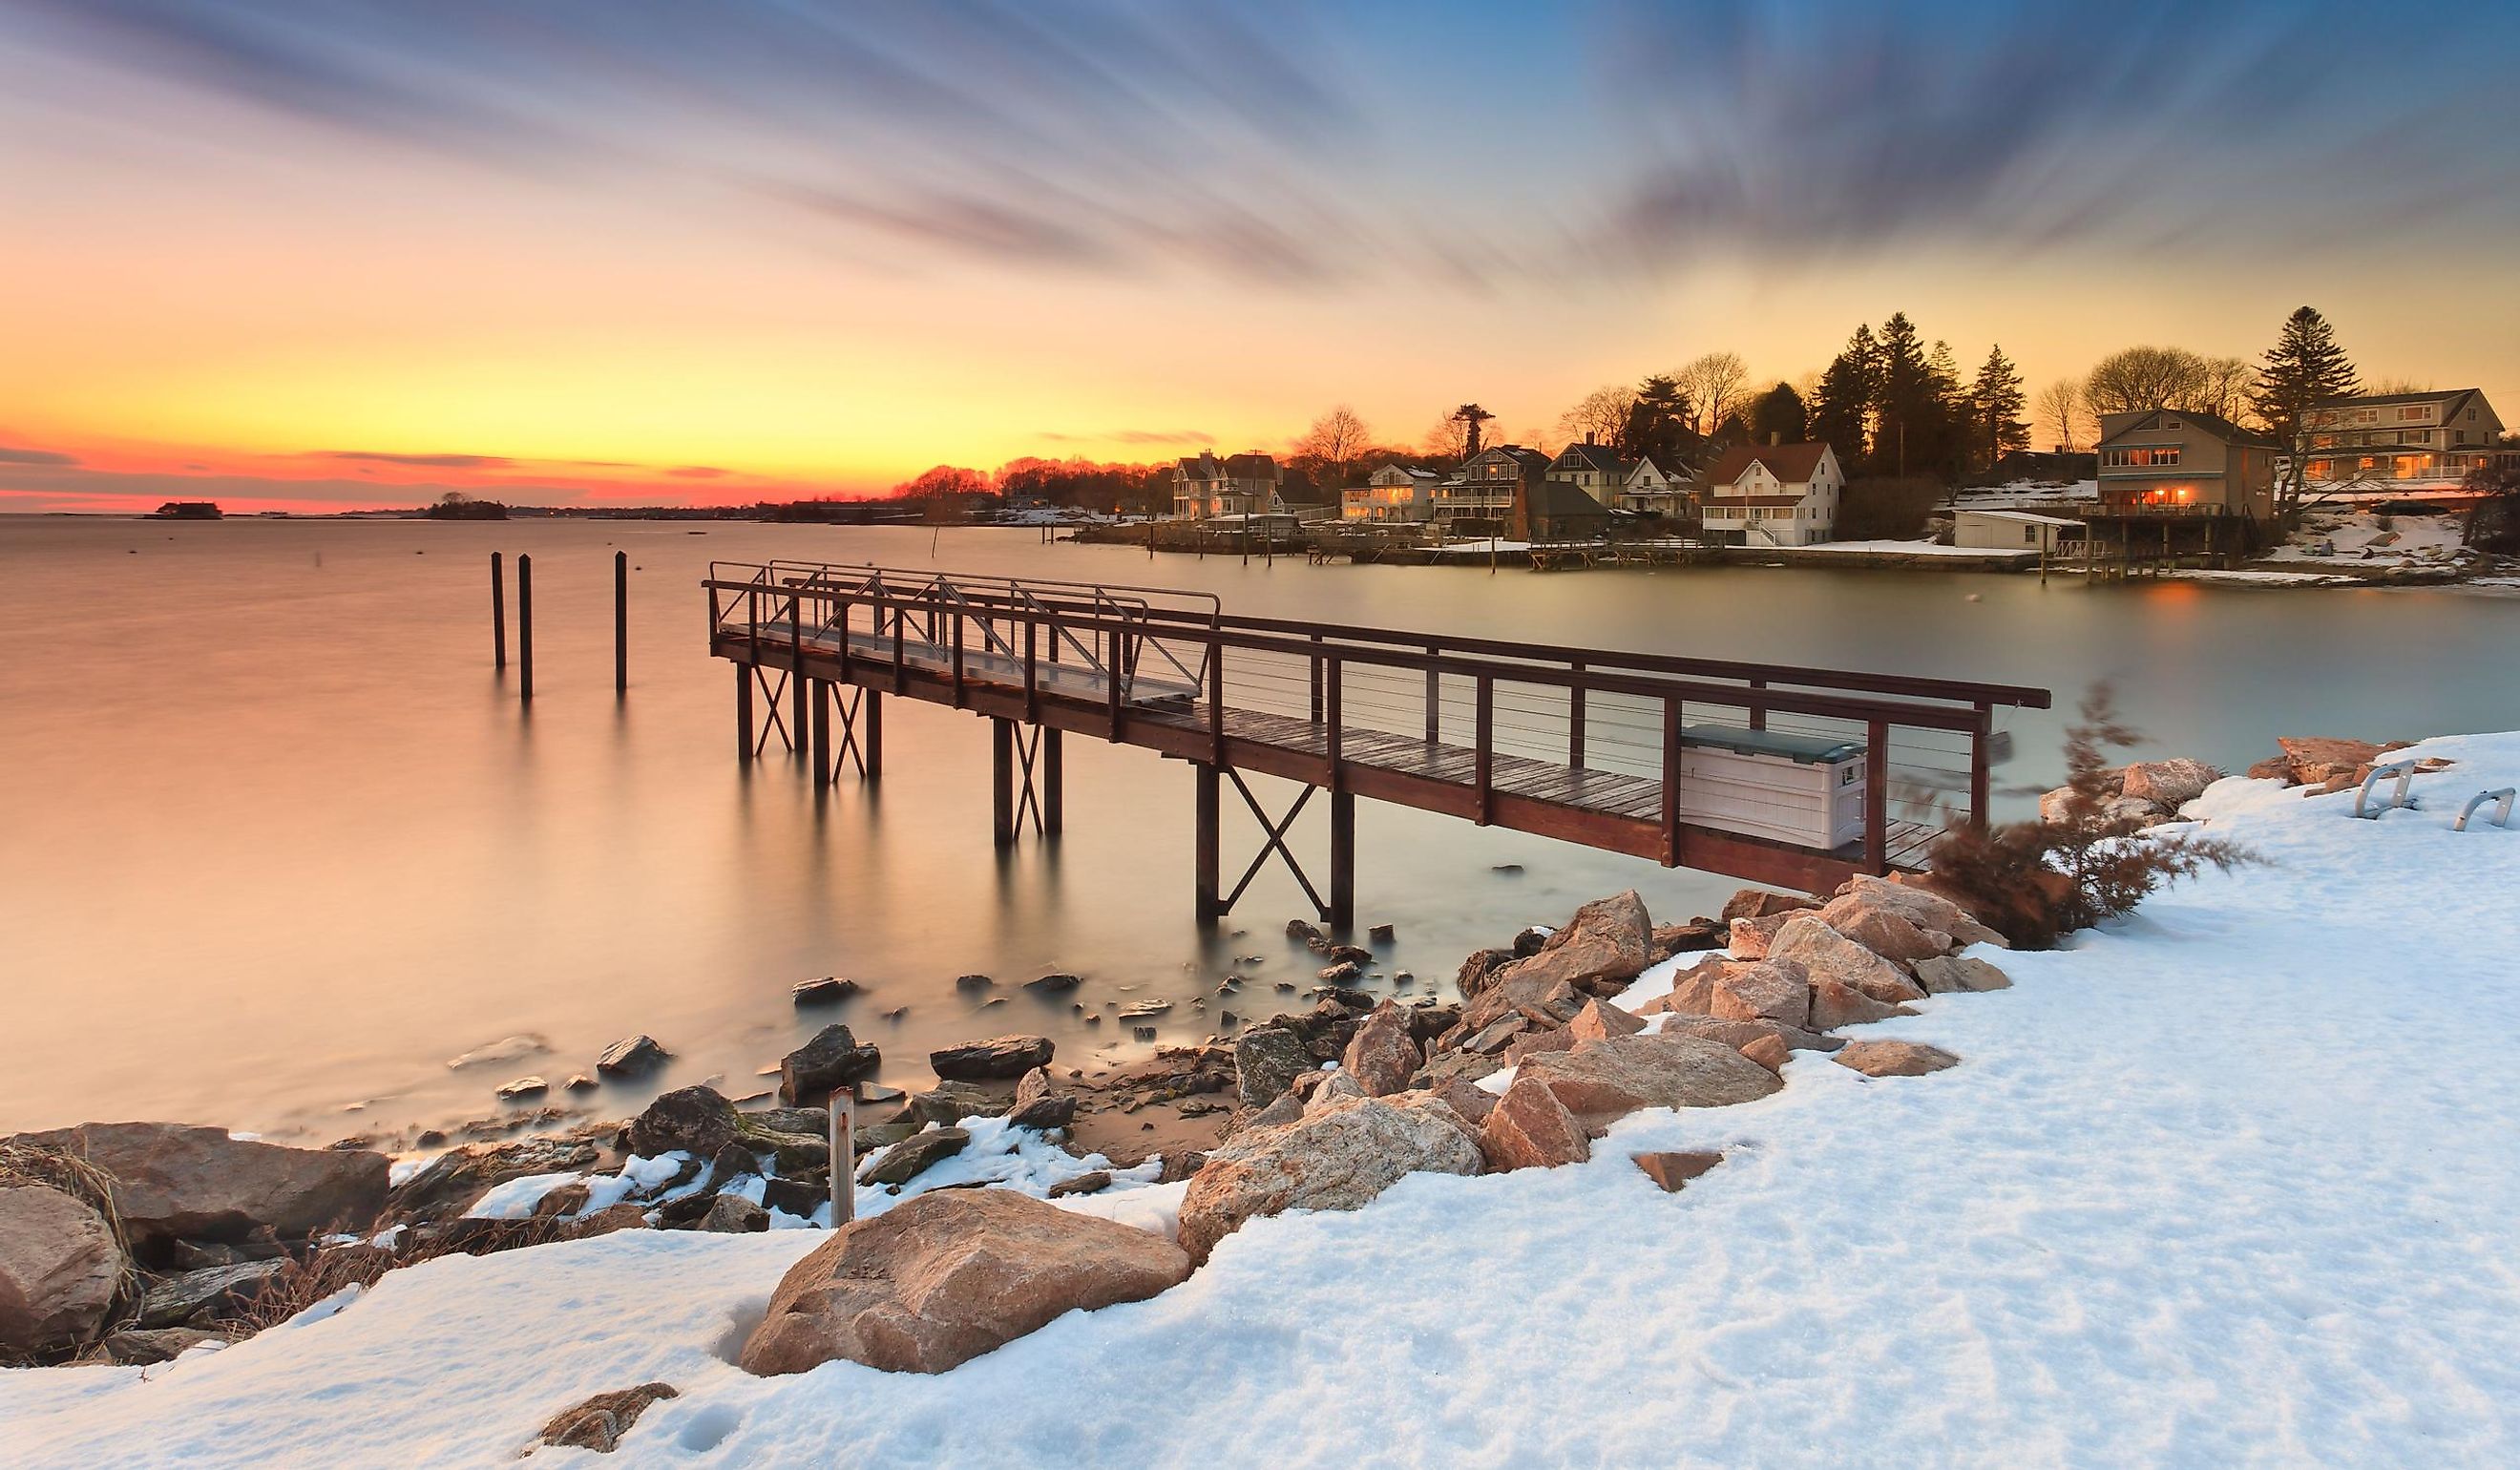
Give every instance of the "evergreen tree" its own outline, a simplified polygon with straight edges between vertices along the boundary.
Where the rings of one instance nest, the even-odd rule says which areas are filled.
[[[1753,442],[1802,442],[1807,429],[1808,414],[1800,394],[1788,383],[1780,381],[1753,403],[1749,427]]]
[[[1880,334],[1872,470],[1902,477],[1937,460],[1940,449],[1946,397],[1933,364],[1929,362],[1912,323],[1902,313],[1895,313],[1885,323]]]
[[[2005,455],[2028,448],[2031,428],[2023,417],[2027,403],[2018,370],[1996,344],[1979,370],[1969,395],[1970,419],[1975,431],[1973,450],[1983,456],[1983,468],[1991,468]]]
[[[1669,376],[1653,375],[1641,381],[1617,443],[1621,452],[1631,457],[1649,459],[1668,471],[1677,471],[1697,448],[1698,438],[1688,424],[1693,409],[1686,392]]]
[[[1880,380],[1881,350],[1868,326],[1860,325],[1850,341],[1822,374],[1805,430],[1811,439],[1830,444],[1851,474],[1867,462]]]
[[[2265,352],[2251,403],[2270,432],[2288,444],[2291,458],[2279,492],[2281,509],[2294,509],[2300,498],[2305,461],[2310,447],[2309,411],[2323,401],[2355,394],[2358,386],[2357,373],[2321,314],[2306,304],[2287,317],[2274,345]]]

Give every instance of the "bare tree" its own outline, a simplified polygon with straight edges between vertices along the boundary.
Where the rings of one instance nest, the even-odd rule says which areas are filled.
[[[2207,364],[2196,354],[2181,347],[2138,346],[2110,354],[2094,366],[2086,383],[2087,408],[2092,415],[2146,411],[2182,404],[2196,393],[2207,375]]]
[[[1468,424],[1455,414],[1447,414],[1437,419],[1421,439],[1422,451],[1431,456],[1459,460],[1464,458]]]
[[[1597,388],[1559,416],[1555,426],[1559,437],[1567,441],[1588,440],[1609,445],[1617,440],[1626,426],[1638,394],[1633,388],[1614,384]]]
[[[1693,427],[1701,434],[1711,434],[1741,406],[1749,377],[1745,363],[1735,352],[1709,352],[1689,362],[1671,375],[1681,384],[1694,410]]]
[[[2256,385],[2257,366],[2242,358],[2221,357],[2202,360],[2203,373],[2192,390],[2170,406],[2237,423],[2248,407]]]
[[[2041,423],[2049,433],[2051,442],[2067,453],[2075,452],[2080,446],[2080,428],[2086,421],[2085,399],[2082,383],[2069,379],[2054,380],[2040,391],[2035,406]]]
[[[2377,396],[2389,396],[2426,393],[2433,390],[2433,383],[2401,377],[2373,379],[2362,385],[2361,391],[2365,394]]]
[[[1371,428],[1349,406],[1341,403],[1318,417],[1294,445],[1297,460],[1317,471],[1336,478],[1371,445]]]

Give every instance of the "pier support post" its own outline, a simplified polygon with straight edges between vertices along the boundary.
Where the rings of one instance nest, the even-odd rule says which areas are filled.
[[[1219,900],[1220,771],[1215,765],[1194,764],[1195,780],[1194,852],[1194,901],[1196,921],[1202,925],[1213,925],[1223,913]]]
[[[740,760],[748,763],[754,755],[753,667],[748,664],[735,663],[737,729]]]
[[[625,552],[616,551],[614,561],[614,652],[616,695],[625,693],[627,685],[627,620],[628,565]]]
[[[832,780],[831,738],[831,689],[825,681],[810,681],[808,700],[810,711],[810,742],[815,786],[820,787],[829,785]]]
[[[1044,726],[1041,730],[1041,811],[1045,836],[1058,836],[1063,831],[1063,766],[1062,732]]]
[[[1329,823],[1329,922],[1334,929],[1343,931],[1352,927],[1354,921],[1355,837],[1356,797],[1347,790],[1333,790],[1330,794]]]
[[[870,688],[866,690],[864,706],[864,726],[861,736],[864,778],[870,781],[878,780],[882,772],[883,749],[882,729],[883,696],[879,690]]]
[[[508,667],[503,555],[494,551],[490,556],[490,581],[491,606],[494,634],[494,670],[503,671]]]
[[[1015,841],[1014,811],[1015,794],[1014,748],[1015,732],[1012,720],[992,717],[993,826],[995,845],[1001,849],[1012,847]]]

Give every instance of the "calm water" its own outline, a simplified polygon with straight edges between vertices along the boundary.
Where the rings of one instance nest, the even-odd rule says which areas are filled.
[[[0,521],[0,980],[7,1002],[0,1132],[98,1118],[182,1118],[316,1137],[486,1114],[493,1085],[529,1070],[562,1081],[620,1035],[649,1031],[679,1054],[662,1086],[721,1076],[734,1093],[810,1030],[786,1000],[793,980],[840,972],[870,988],[843,1015],[914,1083],[931,1046],[1016,1029],[1049,1031],[1069,1060],[1132,1045],[1013,988],[1052,968],[1086,974],[1090,1004],[1174,999],[1164,1041],[1207,1034],[1214,1014],[1191,1008],[1239,954],[1267,958],[1236,1008],[1266,1013],[1318,964],[1278,932],[1306,907],[1287,878],[1265,874],[1234,916],[1248,934],[1203,942],[1190,919],[1191,773],[1141,751],[1069,740],[1066,837],[1000,859],[990,841],[986,722],[903,700],[890,709],[881,791],[844,784],[820,801],[793,765],[742,769],[732,756],[730,673],[704,654],[699,579],[709,558],[827,558],[1212,588],[1231,609],[1482,635],[2048,685],[2062,702],[2103,675],[2161,745],[2237,768],[2289,733],[2393,736],[2510,727],[2505,660],[2520,603],[2436,592],[2277,592],[2171,585],[2100,589],[2014,576],[1718,569],[1548,576],[1479,569],[1307,567],[1040,543],[1032,531],[569,523]],[[1361,803],[1359,921],[1397,924],[1396,966],[1447,978],[1465,950],[1634,884],[1660,915],[1711,911],[1734,884],[1465,824]],[[490,549],[535,556],[539,696],[528,718],[489,667],[484,560]],[[633,690],[617,703],[609,684],[609,551],[633,558]],[[2048,783],[2062,713],[2013,714],[2008,785]],[[517,1032],[547,1036],[550,1055],[454,1073],[446,1059]],[[1002,1005],[956,994],[952,977],[977,970],[1002,981]],[[1254,836],[1229,817],[1229,877]],[[1317,811],[1297,836],[1308,862],[1323,851]],[[600,1110],[626,1113],[645,1092],[614,1089]]]

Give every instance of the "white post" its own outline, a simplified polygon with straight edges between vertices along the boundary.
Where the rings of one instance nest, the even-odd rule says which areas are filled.
[[[829,1101],[830,1140],[830,1186],[833,1229],[848,1224],[854,1219],[854,1119],[855,1099],[853,1086],[833,1090]]]

